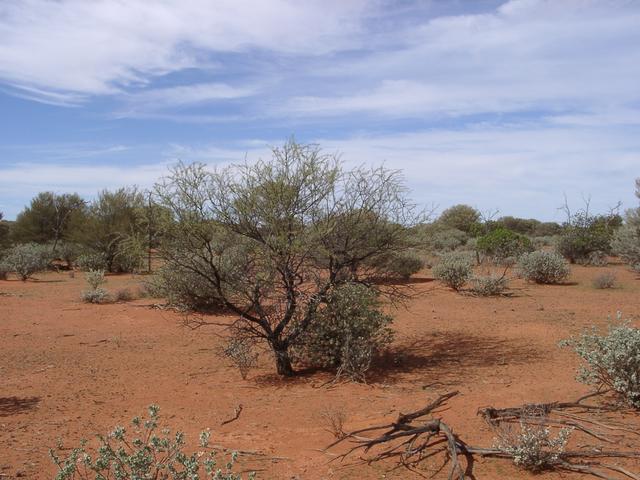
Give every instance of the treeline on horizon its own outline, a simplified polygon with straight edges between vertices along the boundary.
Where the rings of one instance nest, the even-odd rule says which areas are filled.
[[[141,190],[135,187],[124,187],[119,189],[101,191],[94,201],[87,201],[76,193],[56,193],[49,191],[38,193],[13,221],[4,220],[0,211],[0,252],[14,245],[30,243],[50,246],[51,252],[56,252],[61,260],[67,260],[70,265],[79,257],[86,262],[101,263],[105,270],[111,272],[122,272],[141,269],[143,257],[158,246],[163,224],[173,221],[169,211],[154,201],[152,192]],[[425,249],[435,251],[450,251],[463,246],[470,240],[495,230],[502,229],[538,240],[543,245],[548,244],[549,238],[559,235],[571,225],[571,217],[562,223],[506,216],[485,219],[480,211],[469,205],[459,204],[448,208],[435,218],[429,218],[413,229],[424,238]],[[599,223],[614,228],[623,225],[623,219],[617,212],[592,216]],[[86,257],[100,257],[100,261]]]

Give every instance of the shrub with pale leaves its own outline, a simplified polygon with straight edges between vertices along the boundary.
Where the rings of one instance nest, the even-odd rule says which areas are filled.
[[[593,279],[592,284],[594,288],[599,289],[609,289],[614,287],[616,283],[616,274],[613,272],[605,272],[598,275]]]
[[[607,335],[600,335],[595,327],[577,337],[561,342],[561,346],[569,346],[581,357],[584,362],[578,373],[578,380],[586,384],[595,386],[600,390],[611,390],[615,392],[627,403],[636,408],[640,408],[640,329],[632,327],[628,321],[609,326]],[[618,311],[617,319],[620,323],[622,318]]]
[[[200,435],[200,444],[196,453],[185,453],[186,440],[182,432],[171,433],[170,429],[160,428],[159,408],[153,404],[148,410],[148,419],[136,417],[132,420],[130,430],[118,425],[110,434],[98,436],[98,446],[90,449],[88,441],[82,441],[80,446],[72,449],[62,458],[62,445],[50,450],[50,457],[58,468],[55,480],[92,480],[97,479],[132,480],[158,479],[171,480],[242,480],[241,474],[234,472],[234,465],[237,459],[237,454],[233,453],[221,464],[218,459],[216,450],[209,445],[210,435],[209,431],[203,431]],[[247,478],[251,479],[256,477],[252,472]]]
[[[520,423],[518,431],[509,430],[501,432],[495,447],[511,456],[515,464],[529,471],[536,472],[551,468],[559,462],[567,444],[573,429],[569,428],[560,429],[555,437],[547,425],[532,423],[527,419],[523,419]]]
[[[485,276],[477,276],[472,278],[472,285],[471,289],[476,295],[483,296],[496,296],[501,295],[508,289],[508,279],[504,276],[489,275]]]
[[[535,251],[523,255],[520,259],[518,263],[520,274],[528,281],[543,284],[556,284],[561,283],[567,279],[571,271],[561,255],[555,253],[543,251]]]
[[[434,266],[432,272],[434,277],[456,291],[461,289],[472,276],[472,261],[468,255],[454,252],[448,253],[442,256],[438,264]]]
[[[5,271],[15,272],[22,281],[25,281],[36,273],[44,271],[49,268],[52,258],[51,251],[45,246],[33,243],[17,245],[7,251],[3,261]]]
[[[336,369],[338,376],[344,376],[356,381],[363,381],[375,355],[392,341],[393,333],[389,326],[393,319],[380,311],[380,305],[376,293],[364,285],[348,283],[337,287],[328,294],[325,304],[319,309],[308,327],[299,339],[294,349],[294,356],[298,361],[315,366]]]

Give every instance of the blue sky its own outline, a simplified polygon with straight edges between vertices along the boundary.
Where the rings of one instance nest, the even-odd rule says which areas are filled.
[[[38,191],[77,192],[90,199],[98,190],[126,185],[152,186],[178,159],[220,165],[268,157],[270,147],[293,135],[301,142],[317,142],[328,152],[339,152],[348,165],[381,164],[403,170],[416,202],[443,207],[466,202],[484,211],[500,210],[500,214],[560,220],[564,193],[575,208],[589,195],[594,209],[603,210],[621,200],[627,208],[636,206],[632,181],[640,175],[640,1],[628,0],[393,1],[379,0],[126,0],[0,0],[0,210],[12,219]]]

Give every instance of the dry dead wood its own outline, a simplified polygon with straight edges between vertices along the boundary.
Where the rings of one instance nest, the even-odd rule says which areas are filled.
[[[442,419],[433,417],[437,410],[459,392],[451,392],[440,396],[425,407],[412,413],[400,414],[394,422],[347,432],[327,447],[324,452],[347,441],[353,445],[344,453],[334,457],[333,461],[337,459],[343,460],[355,453],[361,453],[360,461],[368,463],[395,458],[398,467],[404,467],[421,475],[415,468],[420,462],[440,456],[443,460],[439,471],[449,464],[448,480],[472,478],[473,457],[479,456],[514,460],[514,455],[505,449],[496,447],[488,448],[472,446],[462,441]],[[606,448],[600,444],[577,450],[566,450],[561,452],[556,460],[550,461],[544,468],[581,473],[608,480],[618,480],[622,478],[640,480],[640,476],[620,465],[604,463],[603,459],[640,458],[636,431],[616,423],[580,415],[595,412],[612,412],[611,406],[606,405],[584,404],[585,400],[601,394],[601,392],[578,399],[573,402],[555,402],[544,404],[528,404],[517,407],[502,408],[486,407],[477,411],[493,429],[499,429],[503,424],[529,422],[542,427],[573,428],[593,439],[610,444],[610,448]],[[615,449],[620,445],[630,446],[629,450]],[[466,457],[465,469],[460,461],[461,457]],[[624,444],[632,438],[636,440],[635,444]],[[536,416],[531,416],[532,411],[536,411]]]

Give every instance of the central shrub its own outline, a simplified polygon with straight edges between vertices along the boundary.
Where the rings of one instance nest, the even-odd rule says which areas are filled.
[[[536,251],[523,255],[520,259],[518,264],[521,274],[526,280],[542,284],[555,284],[560,283],[566,280],[570,274],[570,270],[561,256],[555,253],[542,251]]]
[[[369,368],[374,355],[389,344],[393,338],[393,333],[389,326],[392,322],[391,316],[379,312],[380,305],[376,292],[361,284],[350,283],[339,286],[330,292],[326,305],[317,312],[295,348],[296,359],[315,366],[338,369],[338,376],[343,375],[357,381],[364,380],[366,372]]]

